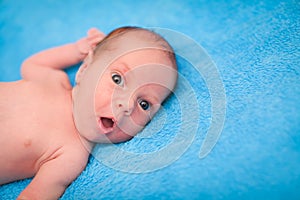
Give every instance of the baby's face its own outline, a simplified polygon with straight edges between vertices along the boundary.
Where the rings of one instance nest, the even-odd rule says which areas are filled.
[[[116,143],[125,141],[130,139],[138,133],[145,126],[158,110],[163,101],[174,87],[176,80],[176,72],[171,66],[172,64],[165,53],[160,50],[154,49],[143,49],[128,53],[120,57],[111,63],[104,71],[99,80],[95,93],[95,115],[98,125],[97,136],[93,137],[94,142],[111,142]],[[96,65],[97,61],[92,64]]]

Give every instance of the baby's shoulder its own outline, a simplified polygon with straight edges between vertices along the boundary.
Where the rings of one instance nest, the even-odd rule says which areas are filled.
[[[63,71],[61,70],[54,70],[55,72],[53,74],[53,80],[50,80],[50,83],[56,84],[60,84],[63,88],[68,89],[68,90],[72,88],[68,75]]]
[[[43,183],[45,185],[65,186],[69,185],[72,181],[76,179],[85,168],[87,164],[88,160],[88,154],[77,149],[66,145],[59,148],[52,152],[52,156],[41,163],[36,175],[33,180],[37,182]]]
[[[74,171],[80,172],[84,170],[88,161],[89,156],[89,152],[81,145],[73,144],[75,145],[69,145],[65,147],[63,155],[62,154],[63,159],[63,163],[66,167],[70,167],[70,165],[71,165]]]
[[[68,76],[64,71],[60,70],[49,69],[49,71],[41,81],[45,82],[49,85],[54,86],[58,86],[68,90],[70,90],[72,87]]]
[[[69,79],[67,74],[62,70],[60,70],[44,67],[39,67],[41,68],[35,67],[39,69],[35,71],[30,68],[27,68],[23,66],[22,69],[21,73],[24,80],[29,81],[40,83],[46,83],[47,85],[58,86],[62,86],[66,89],[71,89],[72,87]]]

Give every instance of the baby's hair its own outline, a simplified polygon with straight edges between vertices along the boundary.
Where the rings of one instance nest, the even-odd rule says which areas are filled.
[[[103,48],[101,47],[107,46],[109,41],[112,39],[116,38],[125,34],[132,31],[141,31],[149,35],[150,34],[152,40],[162,48],[169,58],[174,68],[177,70],[177,67],[175,55],[174,51],[170,44],[160,35],[148,29],[143,28],[134,26],[125,26],[116,29],[110,32],[97,46],[95,50],[95,54]]]

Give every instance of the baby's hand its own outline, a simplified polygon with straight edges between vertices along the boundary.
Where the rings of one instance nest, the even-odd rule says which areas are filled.
[[[94,50],[96,46],[105,36],[105,34],[100,31],[99,30],[95,28],[92,28],[88,31],[87,36],[77,41],[76,44],[80,53],[82,57],[83,60],[85,57],[89,52],[89,51]]]

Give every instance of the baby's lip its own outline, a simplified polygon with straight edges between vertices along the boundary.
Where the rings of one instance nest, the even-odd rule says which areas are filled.
[[[115,122],[114,118],[110,117],[99,117],[98,124],[99,122],[100,129],[104,132],[102,133],[106,134],[113,131],[114,128],[116,124],[116,120]]]

